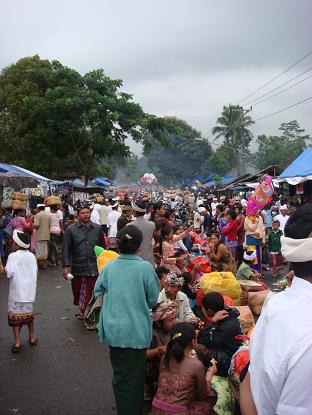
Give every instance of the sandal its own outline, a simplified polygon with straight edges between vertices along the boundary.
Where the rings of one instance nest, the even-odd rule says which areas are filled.
[[[38,343],[38,339],[39,338],[35,337],[35,340],[31,341],[30,339],[29,342],[30,346],[36,346]]]
[[[16,353],[20,352],[20,351],[22,347],[22,345],[18,346],[17,347],[14,343],[14,345],[12,345],[11,350],[12,353]]]
[[[79,312],[80,313],[76,313],[75,316],[77,319],[78,320],[84,320],[85,318],[84,314],[83,314]]]
[[[89,324],[85,323],[85,329],[89,331],[93,331],[97,329],[96,325],[94,324]]]

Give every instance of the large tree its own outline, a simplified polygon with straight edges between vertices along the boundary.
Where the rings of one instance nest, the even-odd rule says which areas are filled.
[[[307,144],[306,141],[310,140],[310,136],[306,134],[304,129],[299,126],[298,122],[294,120],[287,123],[282,123],[279,129],[283,133],[279,136],[275,136],[259,135],[257,139],[258,149],[257,153],[255,155],[257,164],[259,168],[264,168],[270,165],[279,165],[283,168],[287,166],[292,161],[305,149]]]
[[[129,149],[124,140],[129,137],[138,142],[144,142],[147,134],[153,135],[153,139],[165,143],[168,125],[167,121],[145,113],[139,104],[133,102],[132,96],[121,91],[122,81],[109,78],[102,69],[94,70],[82,76],[76,71],[64,66],[58,61],[41,60],[38,56],[24,58],[6,68],[0,73],[0,140],[2,160],[31,169],[49,177],[71,177],[80,175],[86,178],[103,171],[103,160],[117,155],[123,158],[130,155]]]
[[[144,156],[147,161],[151,171],[155,174],[162,183],[167,184],[181,183],[186,180],[191,178],[202,172],[204,164],[208,160],[212,153],[211,147],[207,140],[202,137],[201,133],[182,120],[174,117],[165,117],[168,124],[176,128],[176,132],[170,135],[168,139],[169,143],[169,148],[163,149],[150,135],[144,148]]]
[[[248,128],[250,126],[254,123],[249,115],[248,116],[243,108],[237,105],[230,105],[228,106],[224,106],[221,115],[217,120],[217,125],[211,130],[216,139],[222,138],[224,150],[227,159],[231,160],[231,167],[234,167],[238,163],[240,155],[246,152],[252,139],[252,134]]]

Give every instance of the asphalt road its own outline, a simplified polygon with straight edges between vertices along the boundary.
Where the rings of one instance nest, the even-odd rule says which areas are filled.
[[[116,414],[111,382],[111,369],[107,347],[99,344],[97,333],[84,330],[82,321],[77,321],[74,316],[75,308],[72,304],[71,284],[63,280],[60,268],[40,272],[38,281],[37,298],[35,305],[35,319],[36,333],[40,340],[36,347],[30,347],[27,342],[27,327],[23,327],[23,347],[19,354],[12,354],[13,335],[12,330],[7,323],[7,309],[8,281],[5,277],[0,278],[0,415],[87,415],[103,414],[107,415]]]

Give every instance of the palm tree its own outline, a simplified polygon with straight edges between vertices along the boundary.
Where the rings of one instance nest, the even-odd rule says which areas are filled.
[[[231,105],[227,106],[224,106],[221,115],[217,120],[217,125],[212,129],[212,133],[215,137],[215,140],[223,137],[223,144],[228,150],[235,161],[233,164],[237,164],[239,159],[239,155],[244,153],[248,147],[252,139],[252,133],[247,127],[255,123],[253,122],[250,116],[246,115],[245,110],[241,106],[235,105]]]

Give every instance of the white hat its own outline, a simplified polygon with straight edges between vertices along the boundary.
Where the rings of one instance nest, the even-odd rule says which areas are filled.
[[[206,212],[206,208],[201,206],[201,207],[198,208],[198,213],[202,213]]]
[[[250,251],[245,251],[244,254],[243,258],[248,261],[252,261],[256,259],[257,255],[256,251],[254,250]]]
[[[36,208],[37,206],[37,208],[44,207],[45,207],[45,204],[37,204]]]
[[[288,208],[286,204],[285,204],[281,206],[279,210],[281,211],[282,210],[287,210]]]
[[[30,244],[30,240],[29,236],[25,233],[21,232],[17,230],[14,230],[13,233],[13,240],[16,244],[22,248],[27,249],[29,248]]]
[[[242,199],[241,201],[241,205],[244,207],[248,206],[247,205],[247,203],[246,199]]]
[[[118,207],[119,204],[118,201],[113,205],[112,204],[112,208],[114,208]]]

